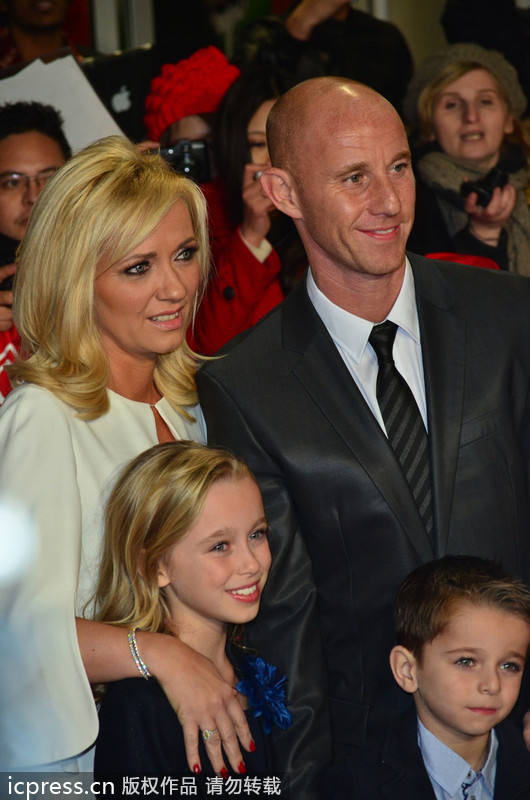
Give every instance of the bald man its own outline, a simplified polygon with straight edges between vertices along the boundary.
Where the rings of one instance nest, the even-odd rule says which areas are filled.
[[[231,343],[222,358],[203,366],[197,378],[210,442],[230,447],[247,461],[261,484],[270,528],[273,568],[258,620],[251,630],[253,644],[288,674],[294,726],[278,739],[282,766],[292,774],[294,798],[313,798],[313,776],[324,763],[345,758],[405,707],[409,698],[393,684],[387,656],[393,644],[392,600],[403,577],[419,564],[447,553],[467,553],[501,560],[508,571],[529,580],[529,522],[526,477],[530,448],[529,386],[530,372],[530,281],[525,278],[425,259],[404,250],[413,220],[414,183],[406,134],[394,108],[373,90],[349,80],[325,77],[299,84],[278,101],[269,117],[267,130],[272,166],[261,177],[264,190],[278,208],[293,218],[308,256],[309,270],[285,301],[254,328]],[[379,362],[371,329],[386,320],[395,334],[390,357],[382,357],[381,374],[400,372],[398,398],[406,396],[416,440],[406,441],[406,453],[423,465],[420,477],[411,473],[395,440],[378,391]],[[395,405],[390,416],[403,413]]]

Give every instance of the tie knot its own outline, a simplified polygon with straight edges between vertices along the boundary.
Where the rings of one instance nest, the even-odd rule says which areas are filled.
[[[377,356],[379,364],[386,363],[393,363],[393,358],[392,354],[393,346],[398,325],[388,320],[380,324],[374,325],[369,337],[369,341],[373,348]]]

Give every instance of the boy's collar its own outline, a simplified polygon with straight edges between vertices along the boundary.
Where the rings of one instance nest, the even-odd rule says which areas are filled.
[[[451,796],[456,795],[463,784],[472,782],[477,774],[463,758],[441,741],[425,727],[418,717],[418,743],[429,778]],[[498,741],[495,729],[490,731],[489,750],[485,763],[480,772],[492,795],[495,783],[498,745]]]

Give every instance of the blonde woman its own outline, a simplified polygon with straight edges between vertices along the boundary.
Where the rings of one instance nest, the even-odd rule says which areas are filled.
[[[175,635],[213,662],[229,684],[236,688],[238,700],[247,717],[256,747],[238,767],[238,773],[270,774],[273,769],[272,750],[265,736],[275,724],[285,728],[291,721],[285,705],[284,680],[257,655],[245,652],[238,643],[237,628],[256,617],[271,563],[266,520],[259,487],[246,466],[229,453],[192,442],[175,442],[157,445],[141,455],[125,468],[111,495],[107,506],[104,546],[96,598],[97,618],[127,628],[133,649],[138,630]],[[145,680],[127,679],[109,684],[100,709],[100,731],[96,747],[95,772],[100,780],[110,773],[163,775],[185,773],[187,766],[182,728],[158,682],[144,670]],[[205,749],[210,739],[217,736],[213,722],[205,729],[195,773],[213,774]],[[226,777],[229,771],[224,765],[220,773]]]
[[[74,157],[52,178],[35,205],[20,255],[15,288],[14,313],[26,358],[10,367],[10,377],[17,385],[0,411],[0,491],[28,507],[38,527],[38,554],[12,598],[7,625],[19,631],[26,655],[19,679],[25,697],[35,696],[34,713],[21,715],[20,703],[2,711],[14,729],[28,730],[28,736],[16,736],[4,760],[6,767],[63,763],[92,747],[97,734],[97,718],[85,669],[91,681],[112,680],[138,674],[127,643],[127,632],[80,618],[92,616],[87,601],[93,592],[99,564],[104,502],[118,471],[133,457],[156,443],[181,439],[205,440],[205,429],[195,390],[196,361],[184,338],[206,282],[209,265],[205,202],[195,184],[173,173],[158,155],[139,154],[126,139],[111,137],[95,143]],[[211,721],[210,705],[218,728],[233,737],[226,749],[236,766],[241,760],[233,725],[248,748],[251,738],[233,690],[210,664],[173,637],[143,634],[139,643],[151,669],[168,692],[187,729],[190,767],[196,762],[198,729]],[[215,768],[223,765],[220,747],[211,753]]]

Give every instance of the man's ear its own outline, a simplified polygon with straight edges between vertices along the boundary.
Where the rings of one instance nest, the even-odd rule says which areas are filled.
[[[405,691],[409,693],[413,693],[418,689],[417,674],[417,661],[413,653],[403,646],[398,645],[393,648],[390,654],[390,666],[394,677],[399,686]]]
[[[297,193],[290,174],[284,170],[273,167],[268,167],[261,175],[261,183],[263,190],[278,209],[287,215],[295,219],[300,219],[302,215],[299,209]]]

